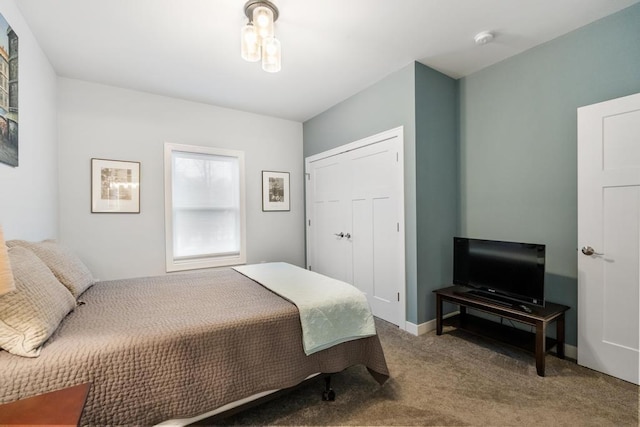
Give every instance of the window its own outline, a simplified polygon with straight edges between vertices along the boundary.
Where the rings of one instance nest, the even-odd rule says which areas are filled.
[[[238,151],[165,143],[165,207],[166,271],[174,271],[242,264],[246,262],[244,180],[244,152]]]

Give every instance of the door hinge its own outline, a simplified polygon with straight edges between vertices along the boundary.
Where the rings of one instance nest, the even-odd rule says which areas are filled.
[[[399,154],[397,151],[396,156],[396,162],[399,162]]]
[[[311,226],[311,221],[309,218],[308,222],[308,226]]]
[[[399,223],[397,223],[397,232],[401,231],[400,230],[399,227]]]
[[[307,180],[310,180],[310,175],[312,174],[308,173],[305,173],[305,174],[307,178]]]
[[[400,302],[400,294],[398,291],[397,296],[397,301]]]

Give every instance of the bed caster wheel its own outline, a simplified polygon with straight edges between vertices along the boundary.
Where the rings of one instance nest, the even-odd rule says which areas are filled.
[[[322,396],[322,400],[325,401],[335,401],[335,393],[331,388],[330,390],[326,391],[323,392]]]
[[[325,380],[325,389],[322,394],[322,400],[325,401],[335,401],[335,393],[331,387],[331,377],[326,375]]]

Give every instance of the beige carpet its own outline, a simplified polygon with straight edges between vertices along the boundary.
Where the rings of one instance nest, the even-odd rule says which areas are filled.
[[[382,321],[376,321],[392,378],[380,388],[363,367],[354,367],[333,376],[332,385],[337,395],[336,402],[323,402],[320,397],[325,383],[322,378],[277,399],[224,420],[225,425],[401,425],[486,425],[501,426],[505,425],[622,426],[638,426],[639,387],[582,367],[569,360],[561,360],[550,354],[546,358],[546,377],[537,377],[533,355],[447,327],[441,337],[432,332],[416,337]]]

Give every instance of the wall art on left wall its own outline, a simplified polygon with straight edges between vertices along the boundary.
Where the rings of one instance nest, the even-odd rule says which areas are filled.
[[[140,213],[140,162],[122,161],[91,158],[91,213]]]
[[[7,22],[2,14],[0,14],[0,162],[14,167],[18,167],[18,69],[18,36],[12,28]]]

